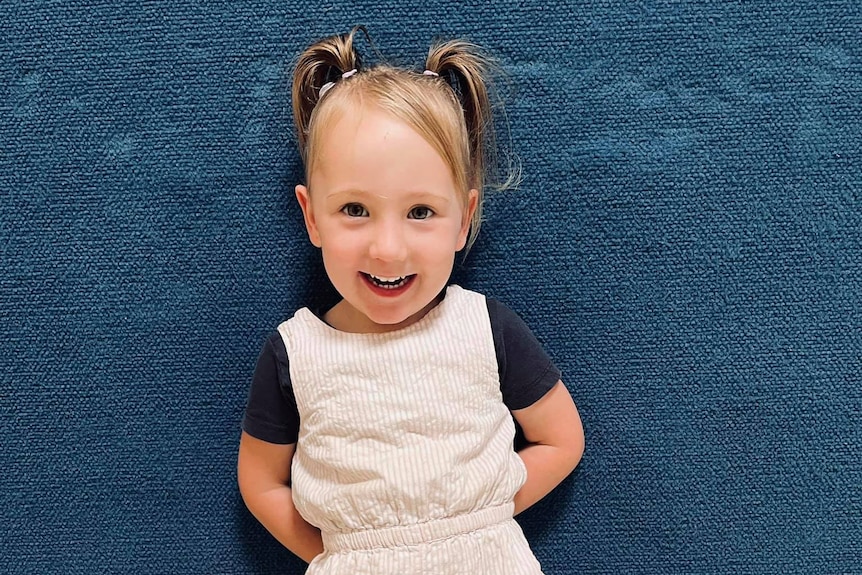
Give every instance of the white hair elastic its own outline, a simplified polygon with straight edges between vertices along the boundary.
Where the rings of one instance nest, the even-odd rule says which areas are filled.
[[[326,83],[320,88],[319,93],[319,98],[322,98],[335,84],[334,80]],[[350,77],[357,73],[357,69],[352,69],[352,70],[345,72],[341,75],[341,79],[345,79]]]
[[[439,75],[438,73],[427,69],[425,71],[424,69],[423,75],[433,76],[434,77],[438,77]]]

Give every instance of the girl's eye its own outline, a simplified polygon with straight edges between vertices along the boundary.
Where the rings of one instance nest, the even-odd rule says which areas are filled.
[[[347,204],[340,209],[345,214],[350,217],[366,217],[368,214],[367,210],[361,204],[351,203],[352,204]]]
[[[432,209],[426,206],[419,206],[411,209],[408,215],[409,219],[415,219],[422,220],[430,218],[434,213]]]

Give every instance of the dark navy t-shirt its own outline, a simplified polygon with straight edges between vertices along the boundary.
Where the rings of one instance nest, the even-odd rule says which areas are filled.
[[[543,397],[560,380],[560,373],[528,327],[519,316],[498,301],[486,298],[496,353],[501,390],[505,405],[512,411],[528,407]],[[258,359],[254,374],[242,427],[244,431],[261,440],[278,444],[291,444],[297,441],[300,420],[290,379],[289,362],[285,346],[279,333],[275,332],[268,338]]]

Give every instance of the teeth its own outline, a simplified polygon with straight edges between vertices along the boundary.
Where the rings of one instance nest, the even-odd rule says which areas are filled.
[[[406,279],[406,276],[397,277],[389,278],[380,277],[369,274],[372,279],[384,283],[397,283]]]
[[[404,276],[388,278],[375,276],[371,274],[366,274],[372,282],[379,287],[387,289],[396,289],[402,287],[406,282],[409,276]]]

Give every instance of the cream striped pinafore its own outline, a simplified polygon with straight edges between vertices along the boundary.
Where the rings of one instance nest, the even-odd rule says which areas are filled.
[[[336,331],[304,308],[278,328],[286,346],[301,425],[292,467],[292,487],[295,504],[304,518],[321,529],[325,551],[309,565],[308,575],[465,574],[541,574],[540,567],[512,516],[514,495],[526,479],[524,464],[513,450],[514,424],[502,400],[493,338],[484,296],[451,285],[443,301],[418,322],[399,331],[383,334],[354,334]]]

